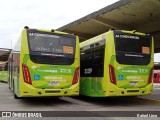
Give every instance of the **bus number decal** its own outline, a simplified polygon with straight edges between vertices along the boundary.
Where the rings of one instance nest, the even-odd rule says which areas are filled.
[[[92,68],[86,68],[88,69],[84,69],[85,74],[91,74],[92,72]]]
[[[60,69],[60,73],[71,73],[72,72],[71,69]]]
[[[148,69],[139,69],[139,73],[148,73]]]

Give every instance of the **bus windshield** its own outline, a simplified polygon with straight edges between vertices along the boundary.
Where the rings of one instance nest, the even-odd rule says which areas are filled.
[[[117,62],[119,62],[121,64],[138,65],[145,65],[149,64],[151,56],[151,37],[147,35],[144,36],[140,35],[129,34],[123,33],[119,31],[115,31],[114,34],[115,40],[115,44],[116,56]]]
[[[28,30],[28,38],[30,53],[30,58],[33,62],[37,63],[46,64],[56,64],[69,65],[73,63],[74,61],[75,53],[76,39],[74,35],[70,35],[66,34],[65,35],[57,34],[49,32],[42,32],[34,30]],[[64,58],[65,56],[65,60]]]

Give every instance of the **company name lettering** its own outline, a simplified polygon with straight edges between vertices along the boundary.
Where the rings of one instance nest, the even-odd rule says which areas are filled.
[[[136,70],[122,70],[122,72],[134,73],[138,73],[138,71]]]
[[[58,70],[38,70],[36,71],[45,72],[49,72],[54,73],[58,73]]]

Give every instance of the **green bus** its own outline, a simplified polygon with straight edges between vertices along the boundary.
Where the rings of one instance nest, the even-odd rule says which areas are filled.
[[[9,73],[9,86],[12,90],[15,98],[24,97],[31,97],[52,96],[75,96],[79,95],[79,82],[80,74],[79,76],[80,62],[80,55],[79,40],[78,36],[71,34],[61,32],[52,30],[32,29],[25,27],[22,32],[18,41],[15,47],[12,51],[9,57],[8,63]]]
[[[110,30],[105,33],[80,43],[80,71],[81,75],[80,76],[80,94],[93,97],[119,96],[134,96],[152,94],[153,78],[153,63],[154,49],[153,38],[147,34],[141,33],[135,31],[117,30]]]
[[[4,82],[8,82],[8,69],[7,62],[0,61],[0,81]]]
[[[4,82],[8,82],[8,58],[11,50],[6,48],[0,48],[0,81]]]

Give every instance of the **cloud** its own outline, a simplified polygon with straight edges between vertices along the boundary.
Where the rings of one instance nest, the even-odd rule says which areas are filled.
[[[118,0],[107,1],[109,0],[98,0],[100,1],[94,0],[56,0],[58,1],[52,0],[4,0],[0,0],[1,7],[0,8],[0,13],[1,17],[0,22],[0,30],[1,32],[0,37],[1,45],[0,43],[0,48],[8,48],[12,47],[10,41],[12,40],[14,44],[17,39],[15,38],[18,37],[18,33],[22,30],[24,26],[28,25],[31,29],[32,28],[55,29],[60,27],[84,16],[100,9]],[[5,41],[4,43],[2,42]]]

